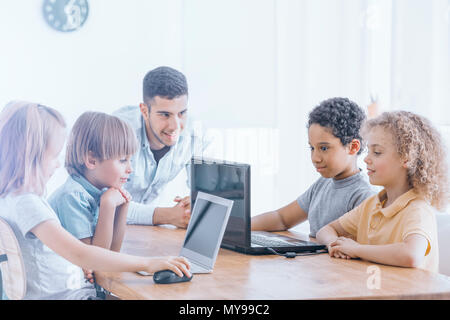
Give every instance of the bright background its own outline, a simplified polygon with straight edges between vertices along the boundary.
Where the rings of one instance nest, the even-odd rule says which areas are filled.
[[[110,112],[124,105],[137,105],[141,100],[141,83],[146,72],[162,64],[181,70],[187,76],[190,92],[189,113],[201,128],[216,138],[213,146],[216,157],[252,163],[252,215],[278,208],[294,200],[318,177],[310,163],[306,126],[308,112],[323,100],[335,96],[348,97],[364,108],[371,103],[371,96],[378,99],[380,110],[405,109],[430,117],[450,141],[450,29],[449,24],[450,4],[448,0],[199,0],[89,0],[89,17],[82,28],[74,32],[64,33],[53,30],[45,22],[42,12],[43,1],[37,0],[0,1],[0,107],[15,99],[29,100],[57,108],[63,113],[70,127],[81,113],[87,110]],[[166,188],[160,205],[169,204],[176,194],[184,195],[188,192],[185,171]],[[49,183],[49,194],[64,181],[66,173],[62,168]]]

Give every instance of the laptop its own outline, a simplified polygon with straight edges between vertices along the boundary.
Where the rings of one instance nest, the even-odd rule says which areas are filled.
[[[190,262],[191,266],[190,272],[195,274],[198,273],[211,273],[213,269],[222,240],[233,205],[233,201],[213,195],[198,191],[196,200],[192,210],[191,216],[180,255],[184,257]]]
[[[251,231],[250,186],[250,178],[251,166],[247,164],[200,157],[192,157],[190,164],[191,194],[191,200],[192,204],[196,204],[196,199],[201,192],[205,192],[234,201],[230,217],[226,227],[221,246],[228,249],[246,254],[268,254],[292,252],[299,253],[315,252],[326,248],[326,246],[309,241],[305,241],[282,235],[270,232],[258,231]]]
[[[185,257],[191,264],[190,272],[195,274],[204,273],[211,273],[213,269],[231,211],[233,205],[233,201],[209,194],[198,192],[196,201],[192,208],[191,216],[185,236],[182,248],[179,255]],[[143,271],[138,271],[138,273],[149,277],[150,273]]]

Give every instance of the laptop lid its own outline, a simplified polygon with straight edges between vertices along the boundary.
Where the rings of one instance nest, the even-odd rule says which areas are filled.
[[[266,244],[260,244],[252,243],[251,221],[250,206],[251,201],[250,186],[251,179],[250,174],[250,165],[242,163],[206,158],[193,157],[191,160],[191,201],[195,202],[196,193],[199,191],[205,191],[227,199],[232,199],[234,203],[228,223],[223,238],[222,247],[240,252],[254,254],[273,254],[266,248],[271,248],[281,253],[292,251],[296,252],[313,251],[324,248],[324,246],[308,241],[299,240],[291,237],[279,235],[275,233],[253,232],[266,238]],[[275,240],[279,245],[274,244]]]
[[[202,192],[198,192],[196,200],[192,211],[191,216],[180,255],[185,257],[208,269],[212,270],[216,259],[233,204],[233,201]]]
[[[234,203],[226,229],[222,241],[222,247],[231,248],[235,246],[242,247],[251,247],[250,238],[250,210],[250,165],[242,163],[221,160],[209,158],[192,157],[191,162],[190,174],[191,196],[192,206],[195,202],[198,191],[204,192],[228,199],[233,200]]]

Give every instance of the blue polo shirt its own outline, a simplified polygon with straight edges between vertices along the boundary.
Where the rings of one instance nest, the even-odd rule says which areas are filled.
[[[100,197],[107,189],[100,190],[94,186],[86,179],[82,176],[72,175],[67,178],[65,183],[61,186],[49,197],[48,202],[57,215],[63,227],[78,239],[93,237],[95,233],[95,229],[98,221],[100,202]]]

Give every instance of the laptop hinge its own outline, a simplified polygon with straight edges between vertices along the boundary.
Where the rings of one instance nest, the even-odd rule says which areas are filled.
[[[207,270],[208,270],[212,269],[210,267],[205,265],[202,263],[198,262],[198,261],[191,258],[189,258],[185,256],[183,257],[187,259],[188,259],[188,260],[193,262],[198,265]]]

